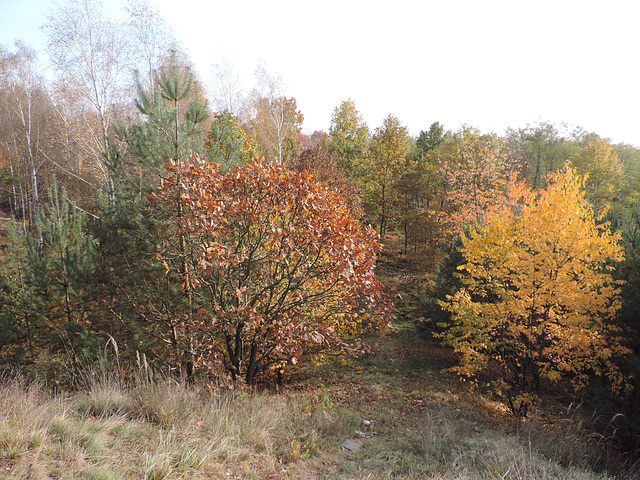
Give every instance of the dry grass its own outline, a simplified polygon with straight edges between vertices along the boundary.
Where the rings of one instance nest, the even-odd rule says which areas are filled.
[[[49,397],[42,386],[14,380],[5,382],[0,389],[0,478],[75,478],[98,479],[138,478],[143,479],[186,478],[228,478],[230,470],[244,478],[280,477],[283,468],[281,459],[291,458],[290,445],[296,434],[289,429],[299,423],[286,398],[245,392],[209,392],[167,381],[125,388],[113,383],[95,383],[88,391],[70,396]]]
[[[405,331],[396,339],[379,343],[377,354],[346,366],[330,365],[298,371],[279,392],[258,392],[241,389],[212,389],[185,386],[172,379],[127,384],[108,375],[99,375],[72,395],[50,395],[44,385],[13,379],[4,381],[0,388],[0,479],[195,479],[218,478],[257,479],[387,479],[573,479],[580,480],[637,478],[638,470],[623,471],[597,446],[585,440],[590,434],[575,411],[565,418],[561,433],[547,427],[549,418],[541,411],[525,424],[511,419],[501,405],[471,391],[451,376],[440,373],[440,369],[449,359],[436,347],[415,339],[412,331]],[[354,438],[356,429],[373,435],[360,441],[364,448],[353,453],[340,449],[345,439]]]
[[[376,354],[358,361],[313,367],[309,365],[289,373],[286,386],[274,391],[188,386],[168,378],[149,380],[149,371],[127,382],[105,363],[81,383],[82,387],[70,394],[53,394],[42,384],[7,378],[0,383],[0,479],[145,479],[394,479],[623,480],[640,479],[640,467],[630,466],[612,445],[594,433],[587,412],[555,402],[538,408],[526,422],[512,418],[504,405],[473,390],[442,370],[454,361],[448,349],[420,340],[410,320],[413,298],[405,294],[398,310],[400,332],[389,340],[377,340]],[[372,436],[360,440],[363,448],[349,453],[340,447],[346,439],[354,439],[356,429]],[[399,281],[394,271],[399,290],[416,283],[414,277]]]

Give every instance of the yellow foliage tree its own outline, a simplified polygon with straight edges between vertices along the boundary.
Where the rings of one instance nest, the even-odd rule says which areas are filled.
[[[571,160],[579,173],[589,174],[584,184],[587,197],[594,206],[601,208],[605,206],[621,208],[616,205],[618,198],[622,196],[622,187],[624,183],[624,168],[618,154],[609,140],[601,138],[593,134],[587,136],[582,145]]]
[[[549,175],[547,190],[533,191],[512,179],[505,202],[487,215],[485,224],[476,227],[468,236],[462,236],[465,263],[459,267],[463,288],[442,304],[452,313],[453,322],[444,338],[461,356],[461,364],[454,369],[463,376],[472,376],[493,363],[501,369],[502,379],[495,384],[511,401],[513,393],[520,395],[520,400],[539,389],[541,377],[557,382],[560,378],[570,378],[577,389],[584,386],[592,374],[608,377],[613,388],[619,388],[624,381],[614,359],[627,352],[616,337],[618,330],[611,322],[620,306],[620,285],[612,278],[613,262],[624,260],[619,233],[612,233],[608,226],[585,199],[584,186],[585,178],[578,175],[569,164],[563,171]]]
[[[387,230],[397,184],[402,174],[411,172],[414,166],[412,161],[408,157],[410,148],[408,131],[395,116],[389,115],[384,121],[382,126],[377,128],[369,145],[369,154],[357,167],[361,171],[366,189],[365,200],[365,208],[372,217],[377,217],[379,222],[379,233],[382,238]]]

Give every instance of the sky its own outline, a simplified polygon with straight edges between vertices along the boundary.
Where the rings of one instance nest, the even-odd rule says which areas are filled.
[[[329,130],[332,112],[343,100],[352,99],[372,131],[391,113],[415,136],[438,120],[446,129],[457,131],[463,124],[502,135],[506,128],[521,128],[540,122],[575,125],[618,143],[640,144],[640,0],[505,0],[324,0],[316,3],[299,0],[149,0],[153,7],[165,18],[195,66],[206,88],[213,85],[213,66],[227,59],[249,88],[254,85],[253,71],[261,61],[270,73],[282,77],[288,96],[295,97],[304,116],[303,131]],[[10,48],[18,37],[46,56],[46,41],[40,28],[52,6],[51,0],[0,0],[0,43]],[[103,0],[104,7],[113,15],[124,15],[125,0]]]

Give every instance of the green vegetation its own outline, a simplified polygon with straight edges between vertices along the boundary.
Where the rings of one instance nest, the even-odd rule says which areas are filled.
[[[58,78],[50,83],[37,73],[36,52],[17,41],[15,51],[0,46],[0,417],[0,478],[116,479],[233,478],[633,479],[640,475],[640,148],[614,144],[590,131],[561,132],[555,125],[538,124],[496,135],[468,126],[452,132],[436,121],[414,138],[393,114],[371,131],[351,99],[334,108],[329,133],[302,134],[303,114],[280,80],[259,67],[256,87],[241,100],[228,84],[222,111],[211,111],[194,67],[168,34],[164,22],[145,1],[136,2],[126,28],[107,17],[96,0],[55,6],[45,27]]]
[[[558,400],[534,411],[526,423],[515,419],[499,402],[477,392],[440,370],[454,361],[447,349],[417,339],[412,322],[403,322],[401,332],[392,340],[378,343],[376,355],[344,365],[332,364],[299,370],[282,388],[261,390],[185,385],[167,377],[148,382],[143,374],[127,384],[108,370],[87,373],[74,393],[51,396],[45,384],[5,378],[0,389],[0,478],[133,478],[138,479],[175,478],[306,478],[491,479],[593,479],[634,478],[635,470],[624,470],[624,455],[606,437],[614,433],[615,419],[597,436],[596,421],[584,406],[563,407]],[[346,439],[355,439],[357,430],[372,437],[357,439],[364,447],[351,453],[340,448]]]

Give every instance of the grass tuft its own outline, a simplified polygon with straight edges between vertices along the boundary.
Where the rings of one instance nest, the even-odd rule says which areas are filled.
[[[144,371],[145,381],[134,379],[128,382],[103,367],[82,381],[82,389],[66,394],[48,392],[43,384],[15,379],[0,383],[0,478],[121,479],[203,479],[207,478],[270,479],[468,479],[629,480],[640,477],[638,468],[623,463],[605,437],[595,435],[594,422],[582,408],[540,410],[526,423],[507,415],[500,404],[440,370],[449,361],[435,345],[430,345],[414,336],[406,324],[398,338],[376,343],[376,354],[358,361],[301,368],[277,394],[242,388],[213,390],[184,384]],[[348,452],[341,447],[348,438],[362,443],[362,449]]]

